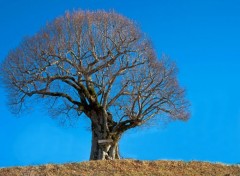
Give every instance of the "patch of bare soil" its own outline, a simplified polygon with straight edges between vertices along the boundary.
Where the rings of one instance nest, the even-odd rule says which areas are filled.
[[[190,162],[174,161],[149,161],[127,160],[116,160],[112,161],[108,160],[109,161],[93,161],[78,163],[72,163],[60,165],[51,164],[39,166],[17,167],[8,168],[4,168],[0,169],[0,176],[240,176],[240,166],[234,165],[230,165],[216,164],[205,162],[198,162],[194,161]]]

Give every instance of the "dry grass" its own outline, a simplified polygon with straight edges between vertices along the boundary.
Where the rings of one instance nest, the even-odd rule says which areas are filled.
[[[233,165],[229,166],[221,164],[214,164],[206,162],[199,162],[191,161],[193,162],[170,161],[147,161],[125,160],[117,160],[115,161],[94,161],[78,163],[72,163],[61,165],[54,165],[50,164],[41,166],[17,167],[0,169],[0,176],[147,176],[145,175],[154,176],[240,176],[240,166]]]

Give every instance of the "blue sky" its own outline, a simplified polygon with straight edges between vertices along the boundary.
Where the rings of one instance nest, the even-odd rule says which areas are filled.
[[[193,1],[187,0],[108,0],[37,0],[33,1],[27,0],[0,0],[0,62],[7,55],[8,51],[17,46],[23,37],[32,35],[48,22],[61,15],[67,10],[80,9],[96,10],[97,9],[114,10],[136,21],[152,40],[158,54],[166,53],[177,63],[179,70],[179,78],[181,83],[187,90],[187,97],[191,103],[191,119],[187,122],[173,122],[161,127],[130,131],[122,137],[120,144],[121,155],[126,158],[134,158],[144,160],[174,159],[187,161],[195,160],[230,163],[240,163],[240,82],[240,2],[236,0],[197,0]],[[16,117],[11,114],[6,104],[7,98],[4,90],[0,85],[0,167],[23,165],[31,165],[49,163],[60,163],[85,161],[89,159],[91,140],[91,134],[89,130],[89,121],[81,118],[74,127],[64,127],[59,125],[58,121],[49,118],[47,114],[43,113],[41,107],[36,107],[34,112]]]

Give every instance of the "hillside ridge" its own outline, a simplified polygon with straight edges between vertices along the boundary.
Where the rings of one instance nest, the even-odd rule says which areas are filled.
[[[176,161],[164,160],[152,161],[130,160],[105,160],[103,161],[92,161],[76,163],[58,164],[49,164],[36,166],[16,167],[4,168],[0,168],[0,176],[109,176],[161,176],[240,176],[240,165],[228,165],[221,163],[214,163],[195,161],[186,162],[182,161]]]

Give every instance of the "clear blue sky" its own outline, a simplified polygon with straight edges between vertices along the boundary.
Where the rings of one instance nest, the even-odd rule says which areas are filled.
[[[7,55],[8,51],[18,45],[22,38],[27,35],[31,35],[38,31],[47,22],[62,14],[67,10],[78,9],[96,10],[97,9],[114,10],[138,22],[143,30],[151,37],[158,54],[165,53],[177,62],[180,71],[179,76],[180,82],[187,90],[187,96],[191,103],[192,118],[187,122],[174,122],[158,128],[133,131],[124,135],[120,143],[120,150],[123,157],[145,160],[174,159],[189,161],[190,160],[215,161],[227,163],[240,163],[240,59],[240,2],[236,0],[138,0],[39,0],[32,1],[27,0],[0,0],[0,62]],[[23,115],[17,118],[12,115],[6,105],[6,96],[4,90],[0,86],[0,167],[22,165],[53,163],[78,162],[88,160],[91,146],[91,134],[88,129],[89,121],[82,119],[73,127],[61,127],[56,120],[51,119],[39,108],[35,107],[35,112],[27,115]]]

